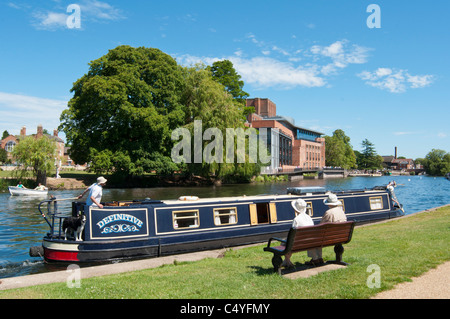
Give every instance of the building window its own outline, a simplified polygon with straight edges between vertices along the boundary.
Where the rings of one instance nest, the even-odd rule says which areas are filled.
[[[237,222],[237,211],[235,207],[231,207],[233,208],[226,208],[214,209],[214,221],[215,225],[219,226],[220,225],[225,225],[236,224]]]
[[[173,214],[173,225],[174,229],[193,228],[199,227],[199,211],[197,210],[193,210],[191,211],[174,211]]]
[[[5,148],[6,152],[10,152],[8,153],[12,152],[16,144],[14,141],[10,141],[6,143]]]

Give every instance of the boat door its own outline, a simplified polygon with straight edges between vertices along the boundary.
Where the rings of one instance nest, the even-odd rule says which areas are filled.
[[[250,219],[251,225],[267,224],[272,223],[276,223],[277,219],[276,204],[272,203],[263,202],[261,203],[249,204]]]

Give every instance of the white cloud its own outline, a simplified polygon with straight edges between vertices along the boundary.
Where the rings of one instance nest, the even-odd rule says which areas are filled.
[[[79,3],[81,10],[82,15],[84,15],[93,20],[117,20],[125,18],[120,10],[105,2],[94,0],[84,0]]]
[[[411,88],[421,88],[427,86],[431,84],[433,80],[433,76],[432,75],[414,76],[408,75],[407,81],[410,83],[411,83]]]
[[[325,80],[319,76],[315,66],[295,66],[288,62],[283,62],[272,58],[266,57],[243,58],[242,56],[234,56],[221,58],[213,57],[199,57],[188,55],[176,56],[178,63],[185,65],[193,65],[201,63],[209,65],[219,60],[227,59],[231,61],[234,67],[241,76],[245,83],[251,84],[259,88],[263,88],[275,86],[276,87],[290,88],[298,86],[311,87],[319,87],[325,85]]]
[[[417,134],[417,132],[409,132],[403,131],[405,132],[394,132],[394,135],[398,136],[407,135]]]
[[[56,29],[61,28],[65,28],[67,27],[66,23],[68,16],[68,15],[63,13],[49,12],[44,13],[40,12],[38,12],[34,14],[34,16],[38,21],[35,25],[37,29],[53,30]]]
[[[430,75],[413,75],[409,74],[407,70],[397,70],[389,68],[379,68],[373,72],[365,71],[358,74],[358,78],[359,77],[366,82],[365,83],[371,86],[382,89],[387,90],[392,93],[401,93],[405,92],[409,88],[422,88],[430,85],[433,81],[434,76]]]
[[[315,67],[294,66],[293,64],[266,57],[256,57],[249,59],[245,59],[237,57],[228,58],[232,63],[245,82],[261,87],[279,86],[286,87],[304,86],[307,87],[319,87],[325,85],[325,80],[319,76]]]
[[[314,56],[315,60],[318,61],[322,57],[330,58],[333,61],[321,67],[321,73],[325,75],[329,75],[335,73],[340,69],[346,68],[350,64],[362,64],[367,62],[368,54],[371,49],[354,44],[350,45],[348,40],[341,40],[333,43],[328,46],[315,45],[311,47],[310,51]]]
[[[261,56],[247,58],[241,48],[232,57],[199,57],[188,55],[177,56],[177,60],[182,64],[187,65],[194,65],[198,63],[204,63],[209,65],[216,61],[226,59],[230,60],[239,74],[241,75],[245,83],[251,84],[257,88],[278,87],[286,88],[301,87],[321,87],[327,84],[326,77],[331,74],[335,74],[339,69],[343,69],[352,64],[357,64],[366,63],[369,49],[356,45],[351,45],[348,40],[337,41],[328,46],[322,46],[316,45],[306,50],[297,48],[291,52],[276,45],[269,45],[264,42],[257,39],[255,35],[249,33],[245,38],[260,48],[262,48]],[[332,62],[320,60],[324,58],[333,60]]]
[[[40,124],[50,132],[54,129],[56,129],[60,123],[59,118],[63,110],[67,108],[67,101],[48,99],[30,96],[0,92],[0,124],[3,130],[7,130],[12,134],[18,134],[22,126],[34,129]]]

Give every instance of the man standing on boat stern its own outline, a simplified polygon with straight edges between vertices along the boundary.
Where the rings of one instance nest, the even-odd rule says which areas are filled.
[[[328,223],[335,223],[346,222],[347,220],[345,213],[342,207],[342,202],[338,200],[337,196],[331,193],[327,196],[329,197],[322,202],[329,207],[322,218],[319,224]],[[308,251],[308,256],[312,258],[312,260],[306,264],[314,265],[315,266],[323,264],[324,262],[322,258],[322,248],[317,248]]]
[[[82,198],[86,192],[90,191],[89,192],[88,199],[87,197],[86,204],[88,206],[92,206],[100,208],[103,208],[103,205],[99,202],[101,202],[102,194],[102,190],[107,181],[103,176],[97,178],[97,183],[95,183],[86,189],[82,194],[78,196],[78,199]]]

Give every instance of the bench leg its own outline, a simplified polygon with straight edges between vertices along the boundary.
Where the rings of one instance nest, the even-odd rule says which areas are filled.
[[[334,251],[336,255],[336,260],[334,261],[328,261],[328,263],[343,265],[347,266],[348,264],[342,261],[342,257],[344,250],[344,248],[342,244],[338,244],[334,246]]]
[[[275,253],[272,259],[272,264],[274,268],[274,271],[279,273],[280,275],[281,273],[281,269],[282,259],[280,255],[275,255]]]

